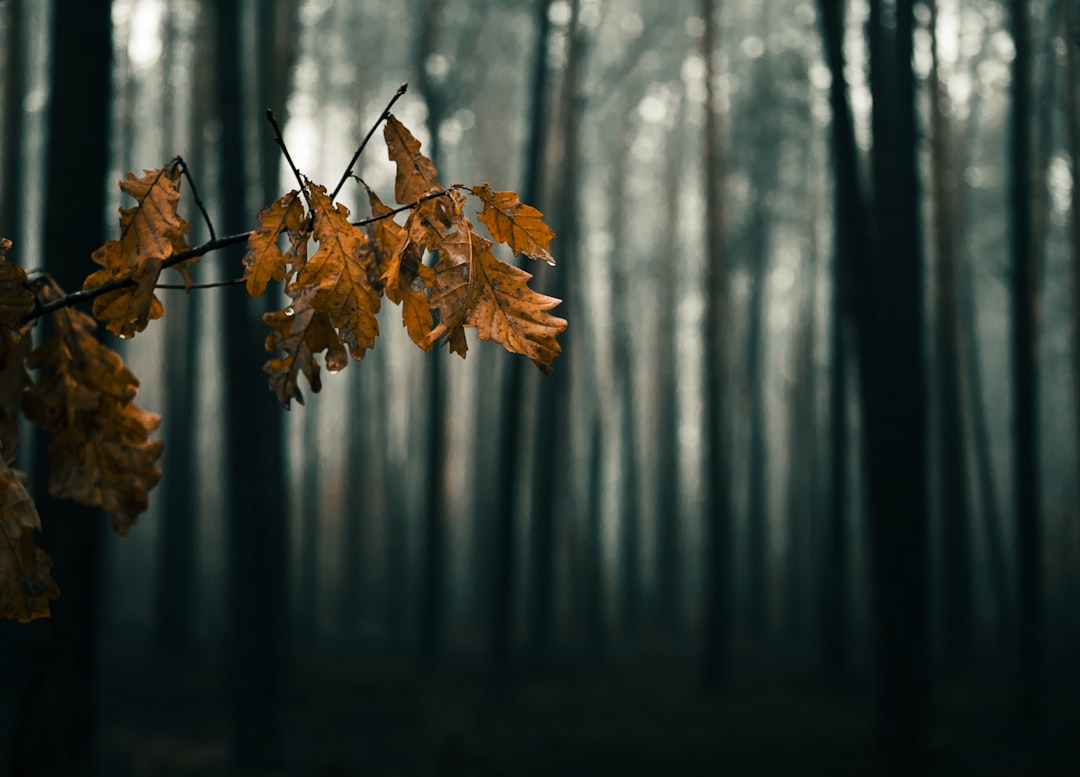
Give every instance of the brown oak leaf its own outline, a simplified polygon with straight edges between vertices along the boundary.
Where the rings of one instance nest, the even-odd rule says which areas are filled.
[[[50,615],[50,600],[59,597],[59,589],[50,574],[52,563],[50,556],[34,544],[34,532],[41,529],[39,517],[31,498],[17,473],[11,469],[6,462],[0,462],[0,616],[24,623]]]
[[[324,186],[312,184],[308,190],[314,217],[313,232],[319,248],[298,273],[299,287],[312,287],[315,291],[310,304],[316,310],[326,312],[332,325],[354,359],[360,360],[366,350],[373,347],[378,333],[377,314],[380,308],[380,294],[371,283],[369,275],[374,274],[374,259],[368,246],[366,233],[348,222],[349,211],[344,205],[332,203]]]
[[[318,393],[321,389],[320,368],[314,356],[325,351],[326,368],[333,374],[347,367],[348,355],[326,312],[318,311],[311,305],[317,291],[311,287],[293,288],[295,295],[286,309],[264,314],[263,320],[271,328],[264,345],[269,353],[283,351],[285,355],[272,357],[264,366],[264,370],[269,376],[269,386],[285,409],[290,409],[292,398],[303,404],[304,400],[298,385],[298,375],[303,372],[313,392]]]
[[[86,505],[100,507],[111,516],[115,531],[124,535],[148,506],[148,495],[162,474],[156,463],[164,443],[149,438],[160,423],[160,416],[139,409],[134,402],[139,381],[123,364],[119,355],[95,339],[96,322],[84,313],[67,307],[51,314],[51,334],[28,358],[27,367],[41,370],[40,378],[24,396],[25,416],[41,425],[54,436],[49,447],[49,491],[54,497],[69,498]],[[51,293],[63,296],[57,287]]]
[[[117,280],[129,279],[132,283],[105,293],[95,299],[92,308],[94,316],[105,323],[110,332],[122,337],[130,337],[147,326],[149,321],[161,317],[163,309],[154,292],[164,261],[187,247],[183,236],[189,229],[187,224],[177,213],[181,172],[178,164],[166,169],[145,170],[140,178],[129,172],[126,179],[119,182],[121,190],[136,199],[135,207],[120,209],[120,238],[107,242],[93,253],[92,259],[103,268],[93,273],[85,280],[83,288],[89,290]]]
[[[462,331],[467,315],[477,298],[477,275],[474,268],[475,258],[474,254],[475,244],[471,224],[458,208],[452,216],[453,231],[445,235],[439,247],[439,259],[434,268],[434,278],[431,295],[431,307],[440,309],[440,322],[429,334],[429,342],[433,343],[444,335],[448,337],[450,350],[464,357],[467,352],[467,344]]]
[[[387,145],[389,158],[396,165],[395,198],[399,204],[411,204],[430,191],[440,189],[436,168],[431,160],[420,152],[421,144],[397,118],[390,114],[384,128],[384,138]]]
[[[493,191],[487,183],[472,187],[472,191],[485,205],[478,217],[496,240],[509,246],[513,252],[554,266],[555,262],[549,250],[549,243],[556,235],[542,220],[542,212],[521,202],[517,194],[511,191]]]
[[[400,226],[389,217],[391,209],[380,201],[376,194],[368,190],[373,216],[382,218],[375,222],[373,247],[381,272],[381,278],[387,298],[402,307],[402,323],[413,342],[425,350],[431,350],[432,344],[427,335],[433,327],[433,318],[426,291],[431,284],[434,276],[431,269],[423,264],[424,243],[418,243],[412,240],[413,230],[410,226],[420,207],[413,210],[405,227]],[[422,207],[435,202],[427,201]]]
[[[248,249],[243,260],[246,287],[250,296],[257,297],[263,293],[271,280],[281,282],[285,279],[290,267],[296,268],[301,262],[297,262],[297,248],[301,242],[306,244],[305,215],[298,191],[294,190],[283,196],[259,212],[259,225],[251,234],[248,240]],[[281,251],[278,240],[285,233],[290,240],[290,248],[287,254]]]

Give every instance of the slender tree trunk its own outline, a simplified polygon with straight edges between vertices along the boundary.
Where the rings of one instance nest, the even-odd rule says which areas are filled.
[[[424,547],[421,571],[418,641],[418,654],[424,663],[436,663],[441,657],[445,637],[446,495],[446,452],[447,424],[443,399],[446,350],[437,347],[426,358],[428,436],[425,445],[427,479],[425,508],[423,518]],[[433,82],[425,67],[425,58],[433,52],[446,0],[424,0],[424,22],[419,40],[416,61],[419,68],[418,83],[428,109],[428,124],[431,135],[427,152],[437,170],[442,161],[439,131],[448,109],[446,97],[441,88]]]
[[[158,650],[171,657],[180,658],[191,649],[194,639],[196,589],[196,546],[197,528],[195,454],[195,401],[200,371],[198,346],[199,336],[198,294],[182,297],[175,295],[165,320],[167,349],[171,356],[165,363],[165,399],[163,439],[168,441],[162,469],[164,474],[159,489],[162,508],[161,513],[156,586],[155,639]],[[162,114],[163,143],[166,155],[175,153],[186,140],[189,150],[201,146],[201,139],[192,139],[192,127],[201,129],[202,121],[185,122],[176,109],[179,97],[173,90],[178,30],[175,14],[166,14],[163,41],[163,68],[167,85]],[[194,65],[195,70],[206,70],[209,50],[203,35],[196,35],[194,44],[199,52]],[[205,96],[196,89],[193,112],[204,120],[206,115]],[[186,153],[185,160],[198,180],[200,150]],[[202,73],[194,73],[195,83],[201,83]]]
[[[317,604],[319,600],[318,577],[319,535],[320,531],[319,444],[318,414],[315,406],[303,407],[302,438],[303,462],[301,467],[299,533],[300,552],[299,557],[298,582],[299,596],[294,617],[298,636],[305,641],[312,642],[317,640],[318,622]]]
[[[510,657],[515,616],[514,574],[517,557],[515,544],[516,508],[524,480],[519,477],[521,454],[521,411],[525,370],[530,367],[524,360],[514,359],[507,365],[501,403],[501,420],[498,427],[498,467],[493,554],[489,643],[489,658],[497,679],[504,679]],[[547,58],[552,32],[550,17],[551,0],[536,0],[536,48],[533,53],[531,95],[524,181],[521,196],[523,202],[536,206],[542,202],[544,195],[545,151],[547,147],[547,106],[550,79]]]
[[[716,77],[713,54],[716,50],[719,3],[715,0],[702,0],[702,16],[705,21],[705,32],[702,38],[702,54],[706,64],[706,90],[703,153],[705,195],[707,287],[706,316],[706,357],[707,365],[705,406],[706,478],[706,543],[703,646],[703,681],[706,688],[715,690],[727,684],[729,674],[731,631],[731,517],[727,447],[725,366],[726,356],[725,338],[728,302],[728,284],[726,262],[726,233],[721,155],[720,118],[717,107]]]
[[[570,376],[565,366],[541,380],[537,401],[536,431],[533,481],[534,507],[529,549],[530,561],[528,638],[534,660],[543,662],[548,656],[554,638],[554,563],[557,515],[556,489],[551,486],[551,464],[561,456],[568,422]],[[579,22],[580,0],[570,0],[567,54],[560,96],[558,137],[563,156],[558,166],[561,172],[557,185],[557,204],[552,217],[553,227],[558,236],[562,260],[559,267],[550,273],[541,268],[537,273],[538,285],[554,297],[566,299],[581,232],[580,216],[582,151],[580,139],[584,98],[581,92],[581,81],[586,49],[585,33]]]
[[[224,325],[230,336],[224,342],[226,364],[225,409],[227,500],[229,523],[227,529],[231,633],[228,665],[232,706],[231,756],[239,768],[273,768],[281,761],[281,704],[285,665],[286,533],[283,486],[282,433],[280,409],[267,389],[262,366],[264,355],[252,345],[265,339],[261,316],[269,302],[249,300],[240,290],[224,297]],[[247,201],[247,149],[244,132],[243,93],[252,85],[244,83],[242,61],[244,50],[239,2],[213,4],[216,26],[217,108],[221,123],[222,229],[227,235],[248,229],[257,209]],[[239,265],[239,251],[229,253],[227,260]]]
[[[13,254],[21,251],[21,245],[23,174],[23,156],[22,152],[26,71],[22,0],[11,0],[0,7],[0,16],[4,23],[3,45],[4,49],[2,100],[0,107],[0,203],[0,236],[14,242]],[[18,689],[16,682],[8,682],[0,686],[0,766],[10,764],[10,748],[13,744],[8,734],[14,727]],[[18,643],[23,639],[15,630],[21,626],[10,622],[0,623],[0,665],[10,666]]]
[[[3,182],[0,188],[0,236],[12,240],[17,251],[22,225],[23,173],[23,143],[24,105],[26,86],[26,35],[22,0],[9,0],[2,11],[6,29],[4,39],[4,59],[3,110],[0,119],[3,123],[0,129],[3,146],[0,153],[3,165]]]
[[[91,773],[96,759],[99,586],[103,517],[99,511],[50,497],[47,492],[48,438],[37,434],[32,477],[35,503],[44,520],[43,547],[54,560],[53,576],[65,593],[52,605],[52,618],[21,626],[20,644],[25,652],[8,665],[21,667],[15,674],[20,696],[12,742],[11,762],[0,767],[0,772],[21,775]],[[45,175],[47,186],[43,229],[45,266],[57,282],[69,292],[78,289],[91,269],[90,252],[104,241],[105,186],[108,163],[112,52],[111,19],[107,3],[77,3],[52,16],[52,87]],[[80,192],[79,207],[72,208],[70,198],[73,191]]]
[[[869,21],[875,206],[876,250],[871,254],[867,288],[860,296],[859,353],[864,398],[880,744],[885,772],[909,775],[921,768],[928,706],[926,586],[927,572],[927,522],[925,369],[922,323],[923,312],[915,92],[912,58],[914,14],[912,0],[900,0],[887,7],[879,0],[871,0]]]
[[[961,265],[964,275],[963,289],[959,296],[962,306],[959,333],[959,348],[963,363],[965,400],[962,404],[968,409],[974,457],[973,490],[978,496],[981,528],[987,542],[990,579],[997,616],[999,638],[1004,643],[1012,632],[1012,592],[1003,539],[1004,523],[995,485],[996,478],[990,456],[991,450],[977,330],[976,299],[977,295],[973,269],[973,258],[967,255],[967,248]],[[980,90],[973,93],[969,106],[965,139],[957,150],[954,175],[960,180],[970,163],[970,151],[975,145],[975,131],[979,124],[983,102]],[[958,244],[967,246],[968,241],[962,237],[971,221],[968,188],[964,186],[957,189],[956,212]],[[968,75],[974,79],[986,54],[982,54],[971,62]]]
[[[971,656],[973,585],[967,498],[966,457],[963,442],[963,410],[960,391],[960,354],[956,308],[957,288],[955,222],[955,201],[946,100],[938,60],[937,29],[937,2],[931,2],[931,71],[929,76],[931,157],[933,205],[933,238],[935,259],[936,313],[936,364],[939,447],[939,486],[940,490],[944,573],[943,612],[945,632],[945,657],[948,667],[958,668]]]
[[[1010,124],[1009,189],[1011,275],[1011,330],[1013,413],[1013,466],[1019,581],[1018,700],[1020,714],[1028,721],[1039,720],[1042,710],[1042,619],[1041,523],[1038,482],[1036,321],[1037,300],[1032,257],[1032,213],[1030,99],[1030,36],[1028,3],[1023,0],[1010,0],[1011,28],[1015,49],[1012,71],[1012,104]]]
[[[599,406],[595,407],[591,421],[591,431],[589,466],[589,498],[586,515],[585,536],[586,557],[584,566],[585,572],[585,581],[583,594],[587,647],[594,660],[599,660],[606,654],[608,642],[606,611],[604,604],[604,575],[602,525],[603,463],[603,423]]]
[[[747,227],[747,259],[750,275],[746,371],[749,425],[749,447],[747,454],[748,505],[747,512],[748,619],[751,633],[756,640],[763,638],[770,625],[769,610],[769,565],[768,560],[769,540],[768,469],[766,439],[767,418],[765,396],[765,347],[764,326],[766,283],[769,258],[768,216],[766,202],[779,150],[768,143],[772,139],[767,132],[759,140],[762,144],[758,155],[750,222]],[[766,88],[767,76],[758,81],[759,88]]]
[[[817,528],[819,504],[817,485],[815,406],[815,386],[814,343],[817,325],[815,298],[818,247],[813,226],[818,216],[814,212],[809,222],[810,242],[804,284],[805,289],[800,310],[801,316],[794,339],[794,362],[790,404],[790,445],[788,457],[787,534],[785,558],[785,621],[787,634],[794,639],[802,639],[807,633],[812,600],[808,593],[813,590],[808,545]]]
[[[989,436],[986,404],[982,386],[983,377],[977,337],[976,312],[976,287],[969,259],[965,264],[965,281],[962,296],[963,312],[960,342],[966,381],[966,394],[970,415],[976,484],[978,490],[983,533],[987,543],[990,581],[997,614],[999,636],[1004,640],[1012,633],[1013,613],[1011,588],[1003,537],[1003,521],[995,487],[995,476],[990,454],[992,448]]]
[[[1077,91],[1080,80],[1080,55],[1076,36],[1078,20],[1076,10],[1071,3],[1062,2],[1062,22],[1066,52],[1064,81],[1066,120],[1066,139],[1070,160],[1070,170],[1073,182],[1080,181],[1080,108]],[[1069,245],[1072,274],[1070,317],[1072,384],[1074,421],[1073,437],[1077,452],[1080,458],[1080,195],[1073,185],[1069,217]],[[1075,624],[1080,617],[1080,592],[1074,579],[1071,595],[1074,608],[1072,615]]]
[[[633,341],[633,305],[629,298],[629,287],[632,270],[624,264],[632,253],[625,247],[628,240],[628,197],[623,195],[613,203],[612,229],[614,266],[611,273],[611,292],[616,310],[614,317],[614,378],[618,391],[619,443],[617,451],[619,458],[619,514],[618,563],[619,622],[625,642],[633,644],[639,636],[641,600],[640,576],[641,562],[639,506],[637,500],[637,470],[635,406],[636,398],[632,357]],[[612,187],[615,192],[627,192],[630,166],[630,153],[632,122],[624,119],[615,137]]]
[[[195,552],[197,529],[194,483],[195,384],[190,377],[199,373],[197,341],[198,322],[189,306],[193,299],[178,299],[166,320],[170,357],[166,364],[165,430],[163,434],[169,445],[160,492],[162,508],[159,539],[155,621],[155,639],[159,650],[174,656],[183,655],[191,647],[193,636],[196,582]]]
[[[842,3],[821,0],[822,30],[827,58],[831,72],[830,101],[832,113],[831,140],[835,182],[834,187],[836,251],[832,266],[832,310],[830,318],[830,450],[829,511],[822,550],[821,597],[821,653],[826,673],[835,684],[843,683],[848,675],[850,647],[850,570],[848,562],[848,479],[849,459],[848,433],[849,385],[848,366],[850,343],[848,333],[859,311],[855,305],[856,293],[866,294],[868,273],[865,263],[870,254],[869,211],[860,176],[853,118],[848,98],[843,47],[844,16]]]
[[[676,314],[678,303],[677,282],[679,271],[675,258],[679,252],[671,250],[678,244],[679,194],[683,171],[683,144],[677,141],[670,144],[664,187],[664,213],[655,255],[668,258],[659,271],[660,318],[656,331],[661,344],[656,349],[658,387],[656,391],[657,466],[657,503],[655,507],[655,520],[657,527],[656,559],[657,579],[655,622],[660,631],[671,639],[679,638],[682,628],[681,616],[683,595],[680,577],[682,507],[680,493],[678,388],[677,340],[678,336]],[[677,128],[682,128],[683,101],[680,95]]]
[[[347,461],[354,474],[346,480],[346,509],[341,550],[343,575],[339,614],[340,630],[347,640],[355,635],[366,602],[365,589],[365,562],[373,556],[365,554],[364,543],[367,531],[376,517],[386,518],[389,511],[384,453],[387,449],[387,425],[383,414],[377,409],[382,408],[381,369],[363,378],[354,375],[350,400],[350,422],[352,429],[347,445]],[[390,539],[384,535],[381,553],[390,556]],[[388,558],[382,568],[388,571],[394,568]],[[382,579],[389,581],[390,573]]]

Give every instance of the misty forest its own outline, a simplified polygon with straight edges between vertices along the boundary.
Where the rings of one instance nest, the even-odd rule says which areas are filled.
[[[1080,10],[1078,0],[225,0],[0,0],[0,775],[222,775],[1066,775],[1080,769]]]

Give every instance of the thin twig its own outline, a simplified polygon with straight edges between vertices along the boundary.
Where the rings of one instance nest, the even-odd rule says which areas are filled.
[[[273,127],[275,135],[275,141],[280,148],[294,175],[298,183],[300,189],[307,203],[309,212],[313,213],[314,209],[308,195],[303,178],[295,164],[285,144],[279,123],[276,118],[271,109],[267,108],[265,112],[266,117]]]
[[[402,84],[390,100],[376,121],[371,127],[354,154],[340,180],[330,195],[331,202],[335,199],[349,177],[353,174],[353,170],[359,158],[379,125],[389,118],[392,107],[407,91],[408,86],[407,82]]]
[[[226,280],[187,285],[183,284],[156,284],[154,289],[181,290],[189,291],[191,290],[216,288],[244,284],[247,280],[243,277]]]
[[[209,232],[210,238],[212,240],[216,239],[216,233],[208,212],[199,196],[193,177],[190,172],[186,162],[182,156],[178,155],[175,159],[176,163],[180,165],[182,173],[189,183],[191,190],[192,196],[201,214]]]
[[[52,312],[91,300],[111,291],[131,286],[138,285],[130,276],[113,280],[92,289],[84,289],[69,293],[62,297],[39,306],[23,317],[21,324],[29,323]],[[192,258],[199,257],[211,252],[247,241],[253,231],[249,231],[207,241],[196,247],[173,255],[163,262],[162,269],[170,267]]]
[[[415,202],[397,207],[377,216],[374,216],[350,223],[354,226],[364,226],[387,218],[391,218],[400,213],[415,209],[421,204],[429,200],[448,195],[450,190],[443,190],[430,192],[418,198]]]

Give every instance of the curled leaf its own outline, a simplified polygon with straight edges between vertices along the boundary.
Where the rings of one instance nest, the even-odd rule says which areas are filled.
[[[103,268],[93,273],[85,280],[83,288],[89,290],[111,282],[126,279],[132,283],[104,293],[95,299],[92,310],[95,317],[104,322],[109,330],[118,336],[129,337],[144,329],[150,320],[162,317],[163,309],[154,292],[164,261],[187,246],[182,236],[189,231],[187,223],[177,213],[181,171],[177,164],[168,169],[145,170],[141,178],[129,173],[126,179],[119,182],[120,189],[137,200],[134,207],[120,210],[120,238],[107,242],[93,253],[92,259]]]
[[[51,314],[51,335],[28,356],[28,367],[41,370],[41,376],[24,397],[24,412],[29,419],[39,423],[54,436],[49,447],[49,491],[55,497],[72,499],[84,505],[100,507],[110,514],[115,531],[124,535],[148,506],[148,495],[162,474],[156,463],[164,443],[149,438],[160,423],[160,417],[135,406],[138,382],[116,353],[95,339],[96,321],[83,313],[67,307]]]
[[[294,264],[298,245],[307,239],[304,230],[304,211],[298,192],[294,190],[283,196],[259,212],[259,225],[251,234],[248,240],[248,248],[243,261],[245,269],[244,276],[247,290],[250,296],[257,297],[263,293],[271,280],[281,282],[285,279],[289,267]],[[283,233],[288,235],[291,245],[288,255],[279,248],[279,239]]]
[[[50,556],[34,544],[34,532],[41,528],[39,517],[31,498],[17,473],[4,462],[0,462],[0,616],[24,623],[37,618],[48,617],[50,613],[49,600],[59,597],[59,589],[49,573],[52,563]]]
[[[264,366],[264,371],[268,374],[270,387],[282,405],[288,410],[293,399],[303,404],[303,397],[298,385],[298,375],[303,372],[314,394],[321,390],[320,368],[314,356],[324,351],[327,370],[337,373],[348,365],[348,353],[330,322],[327,313],[315,310],[312,304],[316,291],[312,287],[299,288],[288,306],[282,310],[265,314],[263,318],[271,330],[266,339],[266,351],[273,353],[280,351],[285,353],[270,359]]]
[[[10,240],[0,237],[0,353],[16,345],[23,337],[30,327],[24,323],[25,317],[33,310],[35,299],[29,285],[25,271],[19,265],[8,262],[6,256],[12,245]]]
[[[373,261],[365,233],[348,222],[349,210],[342,205],[332,203],[324,186],[312,184],[308,190],[314,215],[313,232],[319,248],[298,274],[298,286],[314,288],[311,307],[328,314],[329,320],[354,359],[361,359],[365,351],[374,346],[378,331],[376,316],[380,307],[380,295],[371,282],[369,275],[374,274]]]

